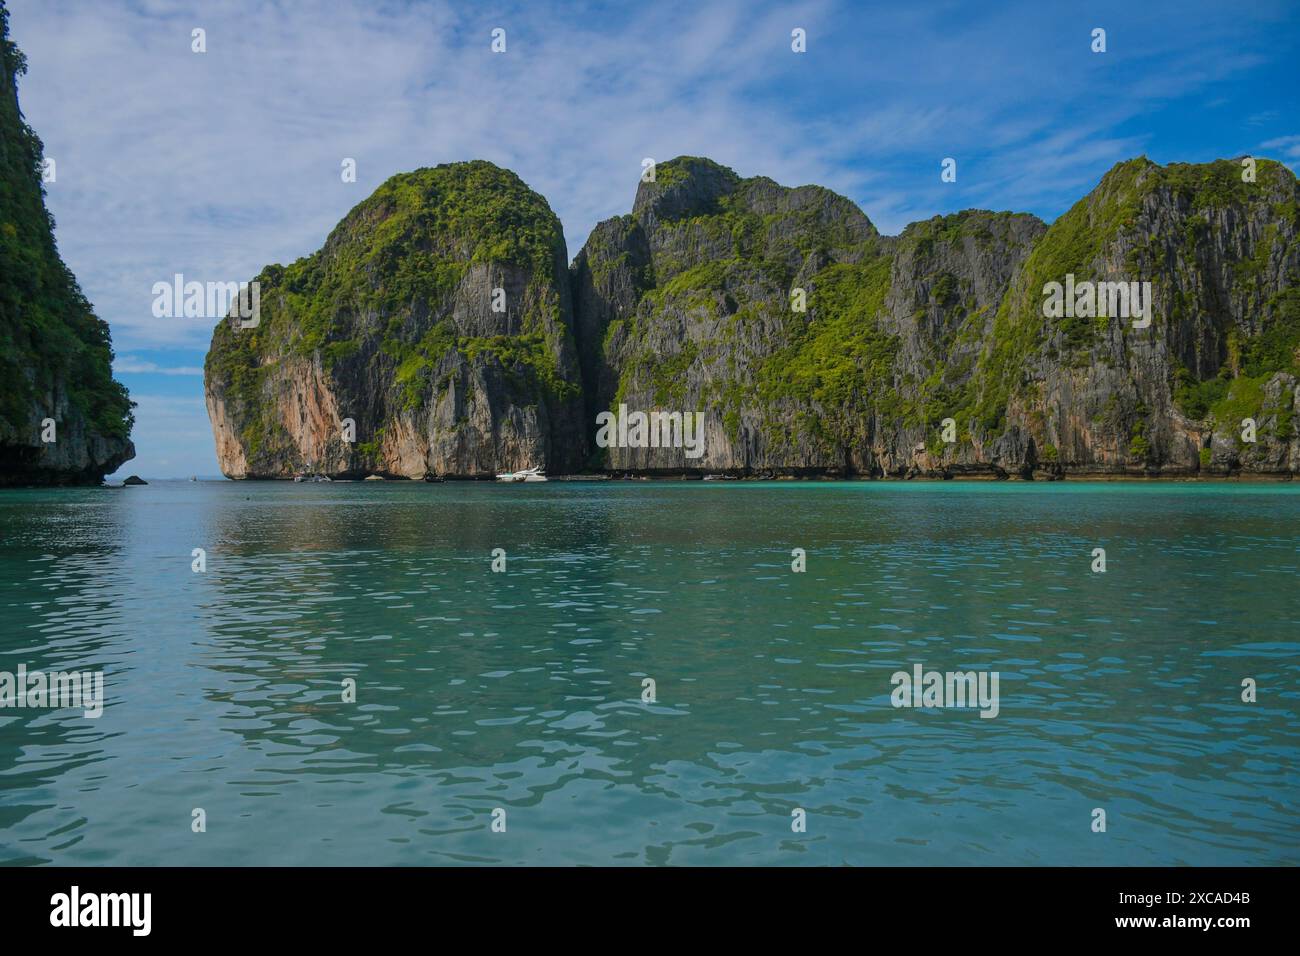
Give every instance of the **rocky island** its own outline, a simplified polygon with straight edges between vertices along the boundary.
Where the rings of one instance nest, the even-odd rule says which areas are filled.
[[[262,318],[254,330],[223,320],[214,334],[205,369],[206,396],[222,471],[233,478],[288,478],[302,471],[340,477],[478,477],[539,466],[554,474],[586,469],[619,473],[862,477],[1289,476],[1300,468],[1300,258],[1296,177],[1281,163],[1252,158],[1161,166],[1142,158],[1120,163],[1051,226],[1028,214],[971,210],[910,225],[898,236],[882,236],[855,203],[819,186],[784,187],[764,177],[745,178],[705,158],[683,157],[659,165],[638,187],[631,213],[598,224],[569,267],[561,226],[544,199],[509,172],[479,160],[395,175],[345,217],[319,251],[288,266],[270,265],[260,273]],[[703,413],[703,454],[689,458],[682,447],[602,447],[595,441],[599,414],[618,408]],[[1104,308],[1050,313],[1044,294],[1053,285],[1143,284],[1151,307],[1145,323]]]
[[[337,477],[483,476],[545,463],[552,470],[576,470],[584,460],[582,401],[565,246],[559,221],[546,203],[515,176],[484,161],[425,169],[391,178],[339,223],[321,250],[286,267],[272,265],[260,272],[261,319],[254,329],[225,320],[217,326],[205,365],[206,397],[222,471],[234,478],[287,478],[303,471]]]
[[[53,234],[53,222],[44,204],[42,142],[23,120],[17,97],[17,77],[25,71],[25,58],[8,37],[8,11],[0,5],[0,486],[26,485],[97,484],[135,454],[129,437],[134,418],[125,388],[111,377],[112,352],[108,324],[98,318],[58,253]]]

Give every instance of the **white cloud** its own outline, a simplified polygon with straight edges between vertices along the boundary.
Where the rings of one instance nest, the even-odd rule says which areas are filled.
[[[202,376],[204,370],[200,367],[183,366],[179,367],[164,367],[152,362],[140,360],[130,356],[119,356],[114,359],[113,368],[115,375],[126,373],[148,373],[172,376]]]
[[[1300,159],[1300,135],[1289,135],[1268,140],[1260,145],[1260,149],[1277,151],[1282,155],[1293,160]]]

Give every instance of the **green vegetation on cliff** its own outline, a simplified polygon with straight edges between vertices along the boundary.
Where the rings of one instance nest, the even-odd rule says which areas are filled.
[[[865,317],[877,313],[889,288],[889,259],[879,251],[879,238],[867,218],[849,201],[817,185],[788,190],[763,177],[742,180],[730,169],[697,157],[682,157],[658,164],[655,183],[640,186],[634,221],[654,221],[654,264],[631,277],[630,288],[645,288],[634,315],[602,331],[606,345],[617,328],[634,347],[622,356],[611,406],[642,390],[658,405],[671,408],[688,401],[688,383],[704,369],[709,382],[698,390],[698,401],[719,405],[727,434],[737,436],[741,409],[775,403],[807,405],[811,423],[820,429],[823,416],[814,406],[836,410],[863,405],[862,397],[880,397],[889,386],[889,366],[897,343]],[[582,255],[594,276],[606,276],[628,258],[606,242],[602,226]],[[752,354],[741,343],[753,339],[752,324],[782,328],[784,347]],[[797,278],[809,263],[817,263],[817,273],[806,279],[807,312],[792,312],[790,296]],[[651,332],[668,318],[697,330],[672,345]],[[829,430],[834,415],[824,415]]]
[[[721,467],[887,471],[933,467],[1074,468],[1080,461],[1114,469],[1200,468],[1208,419],[1217,450],[1233,418],[1256,417],[1267,445],[1294,433],[1293,393],[1281,373],[1300,376],[1296,179],[1283,166],[1259,159],[1257,183],[1241,183],[1238,161],[1161,167],[1142,157],[1119,165],[1049,227],[1030,215],[970,210],[913,224],[897,237],[881,237],[854,203],[818,186],[785,188],[763,177],[744,178],[706,159],[685,157],[659,164],[655,183],[640,183],[632,213],[601,223],[575,261],[568,290],[558,280],[563,239],[549,207],[511,174],[484,163],[461,164],[394,177],[339,224],[320,253],[263,273],[263,327],[250,333],[218,329],[208,366],[225,385],[226,403],[250,407],[239,419],[250,441],[279,442],[266,393],[287,362],[319,359],[320,375],[390,385],[387,401],[407,412],[452,391],[505,388],[511,406],[570,400],[587,388],[588,412],[626,402],[642,408],[703,409],[722,422]],[[1149,282],[1155,299],[1151,327],[1137,331],[1121,316],[1043,316],[1043,287],[1070,277],[1085,282]],[[479,309],[486,288],[500,281],[514,288],[510,318],[497,321]],[[956,420],[955,443],[939,438],[946,418]],[[1295,453],[1269,445],[1271,468]],[[806,293],[806,312],[791,307],[794,290]],[[373,437],[359,447],[377,453]]]
[[[1080,316],[1045,319],[1041,311],[1043,286],[1073,273],[1076,282],[1121,277],[1097,273],[1099,260],[1119,242],[1130,245],[1124,280],[1151,281],[1155,289],[1155,321],[1162,326],[1188,323],[1196,314],[1212,314],[1213,301],[1197,303],[1175,289],[1168,277],[1171,270],[1198,266],[1196,247],[1214,217],[1222,218],[1226,210],[1268,206],[1269,215],[1296,220],[1295,177],[1277,162],[1257,160],[1257,183],[1243,182],[1240,162],[1228,160],[1160,167],[1143,157],[1114,166],[1095,190],[1056,220],[1032,249],[1017,280],[1000,305],[975,378],[974,421],[989,435],[1002,428],[1008,404],[1032,382],[1034,363],[1043,358],[1082,368],[1096,360],[1090,353],[1113,318]],[[1238,376],[1260,378],[1281,371],[1300,372],[1300,314],[1296,289],[1290,287],[1260,303],[1260,334],[1248,337],[1225,331],[1229,351],[1215,376],[1199,381],[1182,366],[1173,383],[1175,400],[1188,417],[1226,422],[1238,413],[1245,399],[1227,400],[1231,382]],[[1274,226],[1255,243],[1252,255],[1236,261],[1228,296],[1250,297],[1269,257],[1295,260]],[[1190,212],[1176,248],[1170,247],[1170,237],[1154,235],[1142,212],[1147,202]],[[1278,190],[1286,198],[1274,202]]]
[[[45,207],[42,180],[42,143],[22,119],[17,99],[16,78],[25,72],[24,56],[8,38],[8,11],[0,4],[0,442],[17,445],[40,444],[30,425],[56,410],[45,406],[51,396],[66,395],[72,412],[85,422],[86,432],[125,444],[133,423],[132,406],[123,387],[111,377],[112,350],[108,325],[97,317],[72,274],[59,257],[53,234],[53,221]]]
[[[787,345],[767,359],[759,372],[758,393],[766,401],[786,398],[832,410],[844,410],[856,403],[879,402],[892,392],[893,366],[898,347],[897,339],[881,330],[877,318],[890,287],[890,258],[882,256],[864,265],[836,263],[817,274],[811,282],[810,318],[792,312],[787,322],[790,332]]]
[[[473,397],[473,381],[480,377],[505,389],[492,407],[558,405],[581,395],[580,380],[570,361],[574,351],[568,310],[563,232],[550,207],[515,175],[482,160],[421,169],[391,177],[345,216],[318,251],[287,266],[269,265],[257,278],[261,287],[261,323],[256,329],[240,329],[226,320],[216,328],[206,367],[209,388],[226,406],[246,454],[260,458],[256,469],[283,474],[303,436],[276,426],[285,406],[276,397],[322,388],[357,416],[359,433],[376,434],[393,418],[434,406],[455,382],[458,408]],[[355,451],[378,469],[381,446],[373,437],[358,441]],[[358,406],[377,419],[363,422]],[[314,393],[296,400],[316,402]]]
[[[563,381],[536,313],[527,313],[522,338],[459,336],[446,306],[470,268],[478,264],[517,265],[546,278],[563,257],[563,236],[548,205],[513,174],[482,160],[423,169],[391,177],[344,218],[321,250],[290,265],[267,267],[261,274],[262,324],[255,332],[230,330],[209,354],[210,371],[232,382],[234,395],[252,399],[259,387],[257,370],[264,362],[268,341],[282,341],[290,352],[306,356],[319,352],[327,369],[358,354],[376,316],[380,324],[379,349],[393,360],[396,383],[408,407],[419,406],[432,385],[429,376],[448,352],[457,348],[468,357],[487,353],[512,366],[520,365],[556,395],[570,395],[574,384]],[[425,322],[411,322],[412,313],[429,315]]]
[[[989,339],[967,388],[954,398],[957,410],[970,411],[972,422],[986,435],[997,434],[1004,424],[1009,401],[1031,384],[1033,361],[1055,342],[1064,361],[1071,363],[1087,361],[1080,356],[1094,344],[1106,320],[1083,316],[1065,317],[1049,320],[1042,315],[1043,289],[1048,282],[1062,283],[1072,273],[1077,284],[1097,278],[1097,260],[1123,229],[1134,225],[1140,210],[1139,176],[1154,165],[1141,157],[1118,165],[1105,175],[1097,188],[1059,217],[1034,244],[1016,280],[1003,299],[994,316]]]
[[[1049,227],[1029,215],[971,210],[912,224],[897,238],[880,237],[851,202],[819,187],[784,188],[762,177],[746,179],[707,159],[684,157],[657,165],[657,183],[640,185],[633,211],[616,234],[603,223],[580,258],[615,296],[587,349],[596,355],[584,370],[619,401],[696,401],[721,415],[729,467],[770,465],[875,468],[871,456],[884,455],[890,471],[923,449],[942,462],[972,464],[992,454],[1020,469],[1026,460],[1070,468],[1083,459],[1111,469],[1200,466],[1196,430],[1168,418],[1170,403],[1219,432],[1236,418],[1254,416],[1270,439],[1287,440],[1294,430],[1293,393],[1280,372],[1300,377],[1300,285],[1295,176],[1277,162],[1256,160],[1256,182],[1243,182],[1241,160],[1159,166],[1144,157],[1119,164]],[[1126,315],[1043,316],[1043,288],[1073,282],[1150,283],[1150,330],[1133,330]],[[620,237],[637,228],[638,275],[619,273],[633,261]],[[795,286],[808,291],[808,312],[793,312],[788,295]],[[938,431],[949,416],[957,421],[955,445],[941,441]],[[1274,449],[1265,453],[1274,464],[1295,453]]]
[[[1182,364],[1174,371],[1174,402],[1189,418],[1209,421],[1230,431],[1238,429],[1243,418],[1257,418],[1270,411],[1278,416],[1282,439],[1289,438],[1290,411],[1265,407],[1264,386],[1278,372],[1300,377],[1300,237],[1297,232],[1300,215],[1295,176],[1279,162],[1257,159],[1255,182],[1244,182],[1241,162],[1225,159],[1206,164],[1169,164],[1152,179],[1192,210],[1186,242],[1192,248],[1211,235],[1211,222],[1228,210],[1236,217],[1242,210],[1265,207],[1271,220],[1255,241],[1252,254],[1235,260],[1226,292],[1230,298],[1252,303],[1252,317],[1258,328],[1250,335],[1235,327],[1223,329],[1224,351],[1216,374],[1199,380]],[[1270,261],[1284,263],[1286,287],[1274,292],[1264,285]],[[1202,303],[1174,301],[1174,318],[1186,322]]]

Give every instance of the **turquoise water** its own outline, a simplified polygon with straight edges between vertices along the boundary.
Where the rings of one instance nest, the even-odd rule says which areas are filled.
[[[1300,863],[1296,717],[1300,691],[1300,485],[829,483],[268,484],[161,482],[138,488],[4,492],[0,497],[0,669],[103,670],[107,703],[98,721],[77,710],[0,709],[0,862],[79,864],[1164,864]],[[997,670],[1001,711],[892,708],[890,674],[919,664],[939,670]],[[1241,702],[1242,678],[1258,681],[1258,702]],[[1092,573],[1092,548],[1106,548],[1107,573]],[[794,547],[807,549],[807,572],[790,571]],[[191,571],[191,549],[206,549],[207,572]],[[791,832],[792,809],[807,811],[807,832]],[[491,572],[492,549],[506,549],[506,572]],[[357,680],[357,702],[341,701],[343,679]],[[207,832],[191,832],[192,809],[206,811]],[[1107,832],[1091,832],[1095,807],[1107,811]],[[642,678],[655,679],[656,702],[642,702]],[[493,809],[505,809],[506,832],[492,832]]]

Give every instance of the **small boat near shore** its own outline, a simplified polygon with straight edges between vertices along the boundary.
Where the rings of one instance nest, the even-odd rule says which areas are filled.
[[[542,466],[535,466],[537,467],[514,472],[504,472],[496,475],[496,480],[504,482],[544,482],[548,480],[542,473]]]

